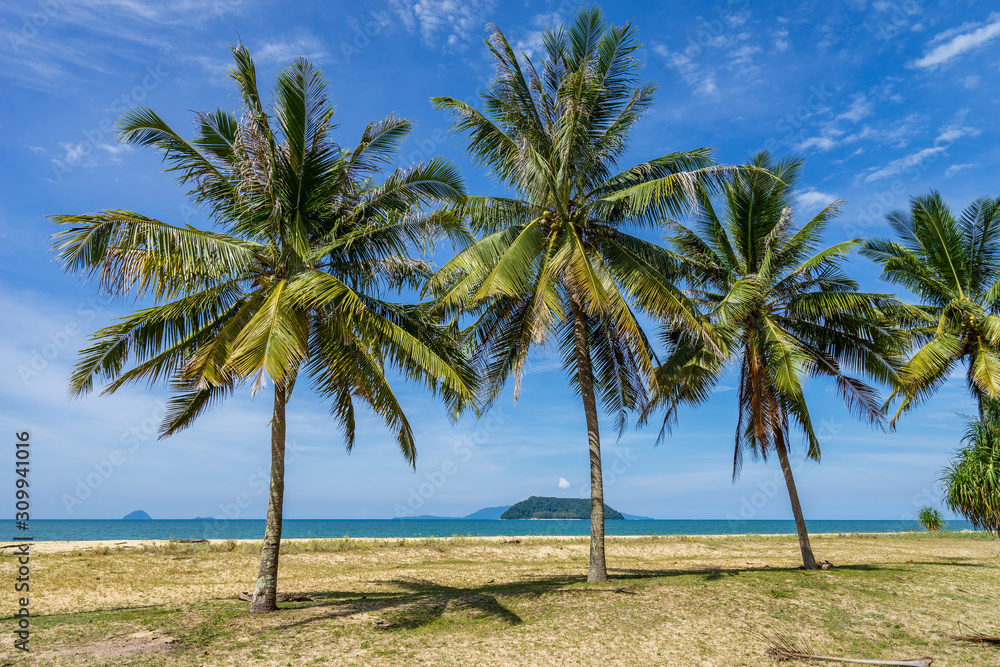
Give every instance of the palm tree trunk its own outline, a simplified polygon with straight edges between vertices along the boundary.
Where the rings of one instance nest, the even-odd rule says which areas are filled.
[[[799,543],[803,564],[806,569],[816,569],[816,562],[811,547],[806,526],[790,464],[787,450],[783,438],[779,437],[775,439],[776,448],[780,464],[785,480],[795,520]]]
[[[280,543],[282,528],[282,513],[284,478],[284,465],[286,424],[285,420],[286,392],[284,384],[275,381],[273,417],[271,424],[271,476],[265,534],[258,575],[249,610],[254,613],[265,613],[277,610],[277,579]]]
[[[577,371],[586,418],[589,446],[591,481],[591,528],[588,582],[603,582],[608,580],[606,567],[604,538],[605,534],[603,483],[597,406],[593,385],[592,368],[586,330],[585,315],[582,300],[571,291],[571,308],[573,317]]]

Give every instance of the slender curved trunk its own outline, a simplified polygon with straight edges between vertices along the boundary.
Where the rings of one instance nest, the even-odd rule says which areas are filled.
[[[249,610],[254,613],[265,613],[277,610],[277,579],[280,543],[282,528],[282,514],[284,475],[286,390],[283,384],[275,381],[273,417],[271,424],[271,464],[270,485],[265,535],[261,555],[259,570]]]
[[[608,580],[606,566],[604,536],[605,529],[603,485],[597,405],[593,385],[592,368],[586,331],[586,318],[581,298],[571,290],[570,299],[573,319],[577,370],[585,412],[588,435],[591,481],[591,511],[590,515],[591,527],[588,582],[603,582]]]
[[[816,569],[815,559],[812,551],[804,518],[796,488],[786,446],[781,437],[775,439],[776,448],[780,464],[785,480],[795,520],[799,543],[803,564],[806,569]]]

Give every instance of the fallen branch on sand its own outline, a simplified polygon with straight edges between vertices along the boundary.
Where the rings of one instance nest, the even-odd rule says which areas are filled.
[[[855,659],[815,655],[797,646],[794,640],[787,636],[775,635],[769,638],[765,638],[769,645],[765,652],[777,662],[781,662],[793,660],[813,660],[857,664],[903,667],[931,667],[934,658],[926,657],[904,660],[877,660]]]

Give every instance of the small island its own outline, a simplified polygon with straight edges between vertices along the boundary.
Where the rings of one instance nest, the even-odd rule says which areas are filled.
[[[152,520],[152,518],[149,514],[144,511],[140,510],[136,510],[124,516],[122,520]]]
[[[542,497],[532,496],[515,504],[506,510],[499,518],[506,520],[542,519],[561,519],[565,520],[590,519],[590,499],[576,498]],[[624,515],[605,504],[605,520],[624,520]]]

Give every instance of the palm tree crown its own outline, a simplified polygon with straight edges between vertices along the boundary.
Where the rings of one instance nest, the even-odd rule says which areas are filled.
[[[254,63],[243,45],[233,48],[232,78],[237,82],[244,106],[239,117],[223,109],[198,115],[196,139],[187,143],[149,108],[132,109],[119,120],[122,141],[159,148],[181,182],[192,185],[189,197],[209,210],[218,232],[179,227],[129,211],[105,210],[95,214],[51,216],[64,229],[55,235],[55,246],[65,270],[97,276],[101,289],[113,295],[151,296],[154,303],[95,333],[70,378],[73,393],[89,392],[95,380],[107,380],[106,394],[133,382],[169,382],[174,393],[161,429],[161,438],[185,428],[206,409],[249,383],[254,393],[270,379],[276,393],[272,429],[272,490],[264,552],[272,545],[276,578],[283,466],[285,405],[298,378],[304,375],[329,403],[350,450],[355,436],[354,402],[359,399],[391,428],[406,459],[413,463],[416,452],[411,428],[385,376],[386,365],[442,395],[455,413],[469,404],[477,382],[461,354],[458,330],[442,325],[424,307],[390,302],[383,295],[404,286],[416,287],[429,274],[427,262],[409,258],[408,250],[443,232],[464,240],[462,228],[451,215],[418,213],[421,206],[438,201],[455,202],[463,196],[463,185],[455,167],[439,160],[390,173],[381,184],[374,180],[412,125],[394,116],[368,126],[354,150],[343,150],[331,137],[333,110],[325,94],[325,81],[307,60],[298,60],[278,76],[270,115],[258,95]],[[265,605],[273,608],[274,582],[269,580]]]
[[[985,399],[1000,399],[1000,285],[1000,204],[990,197],[979,198],[964,210],[960,220],[956,218],[938,192],[912,198],[910,211],[893,211],[886,218],[898,237],[894,240],[870,240],[862,252],[883,267],[883,278],[912,292],[924,303],[925,321],[916,323],[913,329],[916,340],[923,344],[902,369],[903,386],[893,393],[901,399],[893,420],[935,392],[950,377],[958,361],[966,361],[966,380],[970,391],[977,400],[982,418]]]

